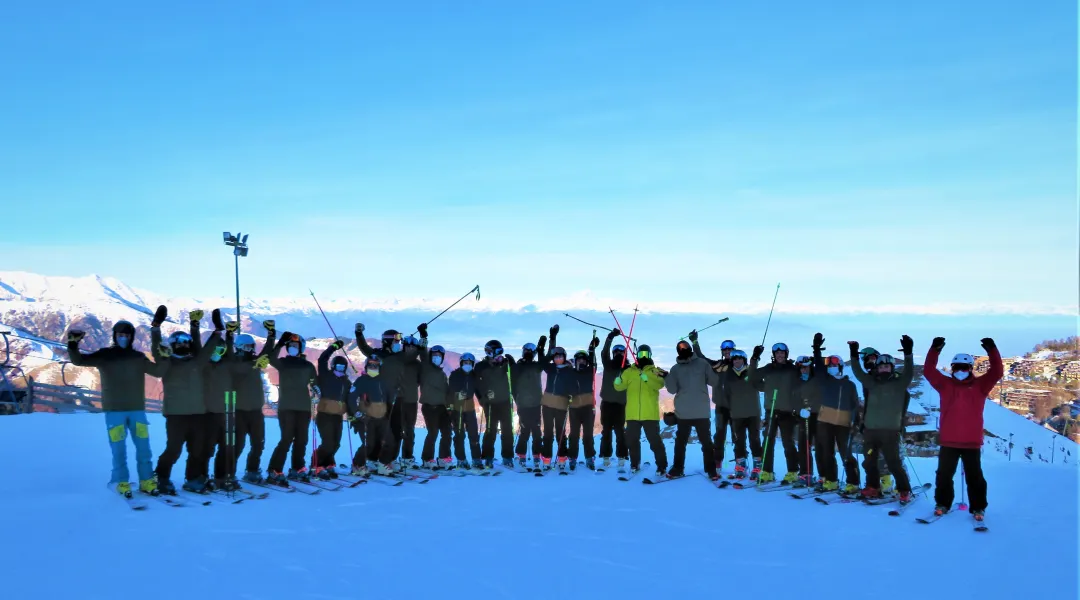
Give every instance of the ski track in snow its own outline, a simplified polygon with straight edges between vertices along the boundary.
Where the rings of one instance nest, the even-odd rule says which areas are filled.
[[[1055,585],[1032,592],[1031,580],[1077,564],[1077,471],[1075,466],[1004,462],[987,452],[984,466],[989,484],[988,533],[975,533],[967,513],[954,513],[928,527],[913,520],[932,511],[932,499],[923,498],[901,517],[886,516],[891,507],[792,500],[787,494],[715,488],[697,474],[661,487],[616,481],[614,473],[536,478],[507,473],[497,478],[441,478],[423,486],[393,487],[369,484],[313,496],[283,493],[233,506],[212,495],[213,505],[173,508],[151,501],[147,511],[131,511],[101,488],[109,476],[110,457],[102,415],[33,414],[0,418],[0,495],[6,505],[0,552],[19,565],[0,579],[0,598],[109,598],[135,590],[151,590],[154,598],[432,598],[670,598],[685,594],[718,593],[718,585],[738,582],[766,595],[831,598],[840,590],[872,590],[875,598],[918,598],[1078,597],[1076,577],[1054,577]],[[150,414],[153,461],[164,447],[164,419]],[[935,459],[913,459],[920,480],[934,481]],[[264,467],[278,439],[277,423],[268,418]],[[701,454],[690,448],[685,471],[701,469]],[[174,467],[174,481],[179,484],[186,455]],[[420,450],[425,431],[417,430],[416,450]],[[129,445],[129,461],[134,480],[134,450]],[[347,441],[337,458],[346,461]],[[653,458],[645,445],[643,461]]]

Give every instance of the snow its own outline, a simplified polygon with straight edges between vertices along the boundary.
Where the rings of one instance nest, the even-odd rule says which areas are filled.
[[[990,533],[975,533],[966,514],[953,514],[930,526],[915,524],[914,517],[929,512],[930,502],[922,500],[900,519],[886,516],[886,508],[792,500],[786,494],[714,489],[701,476],[657,486],[617,482],[614,472],[543,478],[507,473],[495,478],[439,479],[428,484],[391,487],[374,484],[314,496],[274,494],[266,500],[175,509],[152,501],[147,511],[133,512],[104,490],[111,462],[101,414],[0,416],[0,494],[8,508],[0,552],[20,565],[3,578],[4,598],[114,598],[128,590],[153,590],[154,597],[313,598],[429,598],[435,590],[445,597],[522,598],[667,598],[717,589],[718,585],[763,583],[776,593],[811,599],[835,597],[837,587],[872,589],[874,598],[1033,597],[1031,583],[1059,566],[1077,565],[1077,470],[1067,466],[987,461]],[[1053,597],[1076,598],[1079,591],[1074,572],[1054,580]],[[164,419],[150,415],[154,459],[164,441]],[[920,480],[933,480],[934,459],[912,459]],[[268,418],[266,460],[277,439],[277,425]],[[689,448],[687,470],[701,469],[700,452]],[[173,472],[183,474],[183,456]]]

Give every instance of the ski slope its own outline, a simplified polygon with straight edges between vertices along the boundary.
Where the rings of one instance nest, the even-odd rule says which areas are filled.
[[[769,597],[832,598],[838,593],[872,594],[873,598],[1077,597],[1077,471],[1073,466],[987,461],[990,533],[974,533],[967,513],[955,513],[930,526],[913,522],[933,509],[931,501],[921,500],[900,518],[886,516],[887,508],[792,499],[786,494],[715,488],[701,476],[653,486],[617,481],[615,471],[538,478],[507,472],[498,477],[441,478],[424,485],[385,486],[372,484],[314,496],[273,494],[268,498],[229,506],[213,495],[214,505],[173,508],[151,501],[147,511],[132,511],[104,489],[111,461],[101,414],[56,415],[39,413],[0,418],[0,494],[6,508],[0,552],[9,561],[0,585],[0,598],[22,598],[298,598],[665,598],[740,590]],[[164,420],[151,414],[154,460],[164,445]],[[914,459],[920,480],[933,481],[934,459]],[[701,469],[699,445],[689,447],[687,472]],[[276,422],[268,418],[266,461],[278,436]],[[173,472],[176,483],[183,472],[183,456]],[[425,432],[417,431],[417,454]],[[348,443],[338,461],[347,461]]]

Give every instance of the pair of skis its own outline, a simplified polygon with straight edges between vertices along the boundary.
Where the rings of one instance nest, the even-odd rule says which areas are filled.
[[[923,518],[916,518],[915,521],[921,524],[931,524],[936,522],[945,516],[951,514],[952,510],[941,515],[931,514],[930,516]],[[973,514],[972,516],[973,532],[988,532],[989,529],[984,516],[982,520],[976,520]],[[958,506],[958,510],[962,510]]]

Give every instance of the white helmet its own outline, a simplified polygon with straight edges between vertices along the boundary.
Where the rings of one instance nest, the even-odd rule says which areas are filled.
[[[952,360],[951,364],[959,364],[974,365],[974,357],[969,354],[959,353],[954,356]]]

